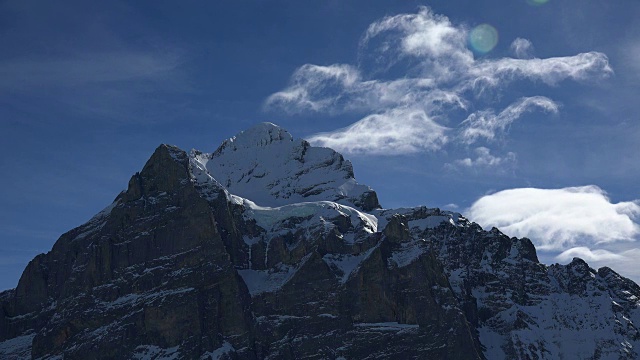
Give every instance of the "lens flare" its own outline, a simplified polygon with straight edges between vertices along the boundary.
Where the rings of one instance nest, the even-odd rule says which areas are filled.
[[[498,39],[498,31],[492,26],[488,24],[481,24],[470,31],[469,36],[469,43],[472,48],[476,51],[480,53],[486,53],[490,51],[497,45]]]

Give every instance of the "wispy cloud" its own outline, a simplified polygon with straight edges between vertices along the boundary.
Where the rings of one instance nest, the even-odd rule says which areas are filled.
[[[167,53],[118,51],[116,52],[86,53],[74,56],[70,55],[54,58],[41,58],[43,57],[15,59],[0,62],[0,91],[28,91],[45,88],[74,87],[102,83],[122,82],[132,80],[157,79],[161,78],[177,68],[180,62],[176,53]]]
[[[534,50],[532,42],[530,40],[521,38],[517,38],[511,43],[510,48],[514,56],[517,58],[525,59],[533,57],[533,50]]]
[[[189,94],[194,92],[181,66],[183,60],[178,50],[166,52],[117,50],[113,51],[89,52],[60,55],[55,57],[36,56],[0,61],[0,94],[13,99],[23,99],[27,106],[25,110],[30,113],[41,111],[54,113],[63,112],[67,118],[77,116],[95,121],[107,121],[113,123],[145,123],[161,121],[170,107],[173,111],[181,110],[181,101],[175,100],[169,106],[162,99],[172,95],[176,99],[178,94]],[[28,106],[35,99],[40,103],[38,108]],[[12,101],[14,105],[23,101]]]
[[[475,158],[470,157],[457,160],[452,163],[445,164],[445,168],[451,170],[477,169],[504,171],[514,167],[517,162],[517,155],[513,152],[509,152],[503,156],[496,156],[491,154],[491,150],[485,147],[479,147],[474,150]]]
[[[403,14],[386,17],[371,24],[368,28],[359,46],[360,66],[375,74],[387,70],[404,60],[413,61],[418,60],[415,66],[405,64],[401,70],[415,70],[420,71],[414,77],[430,78],[436,80],[447,80],[461,69],[471,67],[474,62],[473,54],[466,46],[468,30],[463,26],[455,26],[446,16],[435,14],[427,7],[420,7],[418,14]]]
[[[623,255],[612,252],[607,250],[601,249],[592,250],[587,247],[582,246],[580,247],[574,247],[564,251],[555,257],[559,262],[566,262],[571,261],[574,257],[578,257],[587,261],[592,262],[619,260],[626,259]]]
[[[428,8],[422,6],[416,14],[403,14],[387,17],[370,24],[359,45],[358,64],[337,64],[325,66],[306,64],[295,70],[288,87],[269,96],[265,102],[265,109],[278,109],[289,113],[314,112],[361,114],[362,118],[351,126],[326,133],[312,135],[309,139],[316,144],[330,146],[344,152],[391,153],[395,154],[438,150],[444,145],[454,143],[470,144],[480,140],[491,141],[504,132],[510,124],[525,112],[540,110],[553,113],[558,111],[558,105],[551,99],[541,96],[534,96],[518,99],[500,111],[496,111],[493,97],[487,99],[486,95],[501,92],[515,80],[528,80],[556,86],[564,80],[585,81],[609,76],[612,72],[605,54],[597,52],[582,53],[572,56],[541,59],[527,58],[533,46],[527,39],[517,39],[513,46],[518,58],[476,59],[467,45],[468,27],[451,22],[446,16],[435,14]],[[459,117],[460,112],[468,112],[466,119]]]
[[[503,134],[509,126],[526,112],[530,112],[537,108],[550,113],[557,113],[559,109],[559,105],[546,97],[538,96],[532,97],[522,98],[511,104],[506,108],[496,115],[492,109],[480,111],[471,114],[461,123],[461,141],[466,144],[471,144],[482,138],[490,141]]]
[[[402,78],[385,81],[373,80],[365,80],[359,68],[345,64],[336,64],[328,66],[311,65],[307,64],[297,69],[292,76],[289,87],[268,97],[265,103],[267,109],[277,108],[292,114],[310,111],[335,113],[348,112],[382,112],[404,107],[429,108],[433,111],[448,106],[465,108],[465,102],[461,96],[453,91],[437,88],[435,80],[426,78]]]
[[[636,84],[640,78],[640,40],[636,38],[631,39],[633,40],[621,41],[616,48],[618,57],[625,76],[626,76]]]
[[[0,18],[11,19],[11,25],[0,39],[0,47],[6,50],[0,58],[0,97],[11,99],[12,107],[23,113],[33,114],[43,112],[48,119],[54,114],[68,122],[77,119],[122,123],[157,122],[169,109],[174,110],[178,101],[166,102],[167,97],[177,98],[184,93],[193,94],[193,89],[186,70],[187,54],[178,44],[159,36],[134,7],[120,0],[90,5],[80,1],[65,2],[51,5],[31,0],[4,2],[0,4]]]
[[[447,133],[449,129],[440,125],[427,115],[422,109],[410,108],[394,108],[384,113],[370,115],[348,127],[331,132],[317,134],[308,138],[309,142],[353,153],[384,154],[391,154],[412,153],[440,149],[448,140]]]
[[[564,80],[571,80],[582,81],[595,80],[607,77],[613,72],[609,64],[608,59],[603,53],[595,52],[589,52],[565,57],[557,57],[542,59],[537,58],[527,59],[504,58],[496,60],[489,60],[477,62],[476,66],[470,71],[479,79],[484,79],[487,83],[505,85],[512,80],[524,78],[531,80],[539,80],[548,85],[556,85]]]
[[[506,190],[482,197],[473,204],[466,212],[469,217],[485,227],[495,226],[511,236],[528,237],[542,250],[567,250],[577,243],[584,245],[610,243],[620,241],[633,241],[640,233],[638,221],[640,214],[640,202],[632,201],[612,203],[603,190],[596,186],[585,186],[556,189],[521,188]]]
[[[266,104],[273,107],[278,107],[290,113],[295,113],[307,111],[332,111],[341,106],[339,102],[341,94],[359,93],[366,85],[361,84],[359,71],[350,65],[342,64],[337,64],[326,66],[307,64],[297,69],[292,76],[289,87],[268,97]],[[350,104],[341,104],[345,106]]]

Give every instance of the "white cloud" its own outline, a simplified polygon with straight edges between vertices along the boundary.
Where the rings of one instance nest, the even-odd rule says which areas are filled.
[[[294,73],[291,80],[291,85],[286,89],[280,92],[275,93],[268,97],[266,103],[272,106],[277,106],[282,108],[289,112],[299,112],[308,110],[315,111],[319,111],[329,109],[335,107],[341,94],[354,91],[353,87],[358,84],[360,76],[359,71],[355,68],[349,65],[343,64],[336,64],[328,66],[322,66],[307,64],[297,69]]]
[[[450,130],[438,124],[429,117],[422,109],[404,109],[396,108],[382,114],[370,115],[346,128],[326,133],[320,133],[308,138],[311,143],[315,145],[330,147],[339,151],[354,153],[384,154],[414,153],[420,151],[427,151],[440,149],[448,140],[446,133]]]
[[[617,260],[621,260],[625,258],[623,255],[617,254],[607,250],[601,249],[592,250],[587,247],[582,246],[580,247],[574,247],[564,251],[555,257],[558,261],[564,263],[569,262],[575,257],[580,258],[589,262],[595,262]]]
[[[419,58],[418,67],[422,73],[439,80],[448,79],[460,71],[451,71],[455,68],[467,68],[473,64],[473,53],[466,47],[467,35],[467,29],[461,26],[454,26],[446,16],[435,14],[428,8],[422,6],[416,14],[402,14],[394,16],[389,16],[373,23],[369,26],[362,40],[359,45],[361,66],[365,60],[371,60],[373,66],[380,67],[385,70],[407,57]],[[374,73],[381,70],[377,68],[373,68]]]
[[[327,66],[305,65],[295,71],[289,87],[268,97],[265,103],[266,108],[278,107],[290,113],[299,113],[307,111],[318,112],[324,111],[329,113],[349,111],[380,112],[420,104],[435,110],[448,106],[465,108],[464,100],[455,92],[436,88],[434,81],[424,78],[404,78],[385,81],[373,80],[363,81],[359,70],[348,65],[340,64]]]
[[[449,203],[449,204],[444,205],[440,208],[452,211],[455,211],[459,209],[459,206],[457,204],[453,203]]]
[[[533,46],[532,42],[527,39],[520,38],[516,38],[511,44],[510,48],[515,57],[518,58],[525,59],[533,57]]]
[[[554,257],[546,260],[543,255],[540,260],[545,260],[556,261],[562,263],[569,263],[575,257],[581,258],[589,263],[590,266],[597,269],[604,266],[610,267],[615,271],[624,276],[630,278],[636,282],[640,282],[640,268],[637,263],[640,263],[640,248],[620,249],[600,249],[592,250],[587,247],[582,246],[569,249]],[[634,242],[628,245],[635,245]]]
[[[515,79],[524,78],[532,80],[539,80],[549,85],[555,85],[564,80],[586,81],[593,79],[600,79],[611,75],[613,71],[608,62],[607,56],[598,52],[588,52],[572,56],[541,59],[537,58],[531,59],[524,59],[504,58],[496,60],[488,60],[476,62],[476,66],[470,71],[477,77],[492,79],[498,83],[505,84]]]
[[[509,152],[503,157],[496,156],[492,155],[490,149],[483,147],[479,147],[474,150],[476,156],[475,159],[467,158],[457,160],[452,164],[446,164],[445,167],[450,169],[471,168],[498,169],[498,171],[503,171],[514,166],[517,161],[517,157],[515,153]]]
[[[466,40],[465,33],[451,23],[447,17],[435,14],[428,8],[422,6],[417,14],[403,14],[395,16],[389,16],[370,25],[366,32],[361,44],[367,44],[373,39],[390,31],[398,31],[402,32],[402,48],[403,52],[413,55],[438,57],[453,53],[458,53],[461,46],[463,46]]]
[[[562,250],[580,241],[581,244],[601,244],[634,239],[640,232],[640,227],[637,222],[640,211],[640,203],[636,201],[615,203],[611,203],[605,192],[596,186],[585,186],[557,189],[522,188],[506,190],[482,197],[467,210],[468,217],[486,227],[495,226],[511,236],[529,237],[540,250]]]
[[[265,109],[279,109],[292,113],[312,111],[334,113],[351,112],[360,114],[361,120],[346,128],[311,136],[315,142],[350,152],[384,153],[394,147],[393,153],[409,153],[423,150],[431,151],[453,141],[474,142],[481,139],[492,140],[524,112],[535,110],[557,112],[558,106],[551,100],[540,95],[517,100],[498,114],[492,106],[482,107],[482,95],[488,92],[501,92],[511,81],[525,79],[555,85],[564,80],[582,81],[605,77],[612,73],[606,54],[595,52],[583,53],[571,56],[542,59],[489,58],[477,59],[467,47],[468,28],[453,23],[445,16],[435,14],[428,8],[422,6],[416,14],[403,14],[386,17],[371,24],[366,31],[359,45],[358,65],[338,64],[323,66],[306,64],[297,69],[292,76],[288,87],[268,97],[265,103]],[[408,117],[406,112],[422,114],[419,121],[412,120],[413,132],[428,137],[424,141],[410,134],[408,125],[403,123]],[[462,125],[462,137],[450,137],[442,129],[445,125],[450,128]],[[531,49],[531,43],[524,39],[517,39],[516,47],[520,53]],[[476,110],[463,122],[459,116],[460,110],[467,112],[473,103]],[[369,136],[361,135],[355,131],[362,131]],[[450,118],[451,113],[457,113],[456,117]],[[388,136],[382,134],[389,131]]]
[[[487,140],[494,140],[496,136],[503,134],[510,125],[522,115],[527,112],[531,112],[534,108],[539,108],[547,112],[557,113],[560,105],[545,97],[538,96],[532,97],[522,98],[510,105],[498,114],[495,114],[492,109],[473,113],[462,122],[461,139],[463,143],[470,144],[474,143],[480,138],[484,138]]]

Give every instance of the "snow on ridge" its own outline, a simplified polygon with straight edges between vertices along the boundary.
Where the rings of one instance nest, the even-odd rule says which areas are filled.
[[[444,222],[447,222],[455,226],[455,222],[453,220],[450,216],[445,216],[439,215],[441,216],[433,215],[435,216],[430,216],[422,219],[410,220],[408,226],[411,230],[413,228],[417,228],[420,230],[431,229],[437,227]]]
[[[111,214],[112,210],[120,204],[120,200],[116,200],[106,207],[93,217],[86,223],[75,229],[82,231],[74,237],[72,241],[77,241],[81,240],[94,233],[95,233],[103,228],[107,221],[107,217]]]
[[[407,208],[385,209],[373,210],[371,213],[378,218],[378,228],[382,230],[387,224],[390,219],[396,214],[404,216],[408,222],[407,226],[411,230],[415,230],[422,231],[440,226],[444,221],[454,226],[465,226],[469,221],[459,213],[443,210],[436,208],[428,208],[424,206],[417,206],[419,207]]]
[[[303,222],[296,224],[296,229],[305,229],[324,226],[326,232],[336,226],[330,221],[340,216],[347,216],[355,232],[361,230],[368,233],[377,233],[377,218],[372,215],[348,206],[329,201],[304,202],[291,204],[278,207],[268,207],[260,206],[249,200],[235,195],[231,195],[232,202],[245,207],[244,217],[255,220],[257,225],[267,231],[267,238],[280,230],[280,226],[288,219],[299,218],[305,219]],[[273,292],[278,290],[291,279],[311,254],[311,252],[296,265],[279,264],[268,270],[239,269],[238,272],[245,282],[252,296],[267,292]],[[356,255],[346,254],[325,255],[322,259],[329,265],[338,268],[342,274],[340,281],[344,284],[351,274],[378,246]],[[245,243],[250,246],[260,240],[256,238],[244,238]],[[344,235],[343,240],[348,243],[354,239],[353,233],[349,233]]]
[[[259,206],[251,201],[235,196],[236,201],[241,201],[247,210],[246,215],[255,220],[258,226],[266,230],[274,230],[274,227],[283,220],[295,217],[300,218],[317,218],[318,221],[332,219],[338,216],[348,216],[353,227],[358,228],[361,224],[365,231],[372,233],[376,232],[378,219],[372,215],[348,206],[329,201],[302,202],[276,207],[267,207]]]
[[[246,130],[242,131],[236,135],[224,141],[223,143],[216,152],[222,152],[228,149],[237,150],[240,148],[246,148],[258,146],[265,146],[274,142],[287,141],[292,142],[293,138],[288,131],[270,122],[262,122]]]
[[[217,197],[217,190],[222,188],[222,186],[209,172],[206,168],[206,164],[208,160],[208,156],[194,149],[192,149],[189,155],[189,169],[191,179],[196,185],[200,186],[201,190],[205,198],[209,199]]]

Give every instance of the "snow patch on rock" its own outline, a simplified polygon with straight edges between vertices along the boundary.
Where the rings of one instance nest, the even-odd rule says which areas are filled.
[[[422,239],[418,239],[407,243],[400,244],[400,248],[392,253],[390,259],[395,266],[400,267],[404,267],[412,263],[427,251],[426,245],[426,241]]]
[[[236,351],[234,347],[229,342],[225,341],[224,341],[221,347],[211,352],[207,352],[203,354],[200,358],[200,360],[217,360],[221,359],[224,355],[227,355],[232,353]]]
[[[369,257],[374,250],[378,248],[378,246],[372,248],[365,252],[358,254],[354,255],[350,254],[326,254],[322,259],[331,267],[339,270],[342,275],[340,278],[340,283],[345,283],[349,278],[354,271],[360,267],[361,263]]]
[[[30,334],[20,336],[0,342],[0,358],[7,359],[31,359],[31,350],[33,339],[35,336],[35,332]]]

